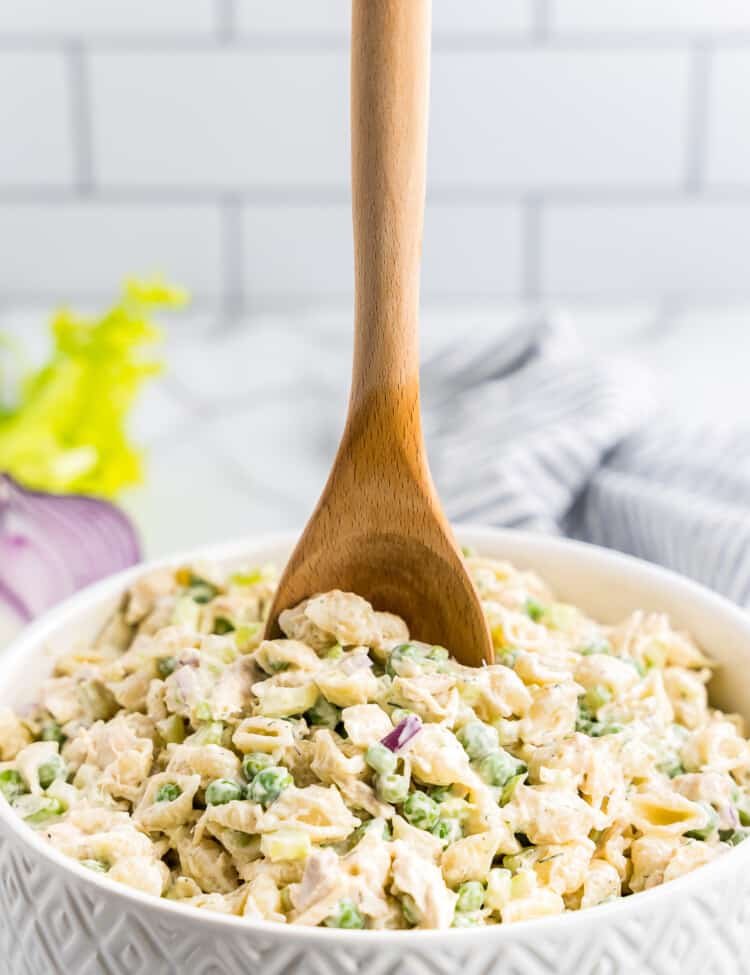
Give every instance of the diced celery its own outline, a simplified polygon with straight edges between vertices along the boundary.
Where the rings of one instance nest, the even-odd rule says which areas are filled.
[[[485,905],[495,912],[500,912],[504,906],[508,903],[511,898],[511,887],[512,875],[509,870],[502,868],[492,868],[488,874],[486,891],[485,896]]]
[[[287,828],[282,828],[275,831],[261,835],[261,853],[273,862],[303,860],[309,856],[312,848],[309,834],[299,829]]]
[[[194,630],[198,629],[200,618],[201,609],[200,605],[189,596],[182,596],[177,601],[173,610],[171,621],[173,625],[182,626],[188,629]]]

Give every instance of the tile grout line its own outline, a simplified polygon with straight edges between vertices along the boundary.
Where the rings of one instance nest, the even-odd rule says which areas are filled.
[[[539,42],[546,42],[550,39],[551,33],[551,13],[549,0],[533,0],[532,15],[532,23],[531,30],[534,41]]]
[[[711,46],[701,41],[694,44],[691,52],[686,147],[685,190],[693,196],[704,190],[709,143],[710,108],[709,103],[713,60]]]
[[[237,9],[234,0],[214,0],[215,8],[216,30],[216,35],[219,42],[226,44],[233,42],[236,38],[237,34],[237,28],[236,24],[237,14]]]
[[[242,200],[237,194],[226,194],[221,202],[221,269],[222,285],[221,308],[222,326],[228,326],[241,317],[246,309],[246,299],[244,291],[243,254]]]
[[[541,258],[542,248],[541,231],[542,201],[540,196],[535,194],[529,194],[523,203],[522,208],[522,232],[521,237],[522,259],[522,278],[520,286],[520,294],[525,301],[538,301],[541,293]]]
[[[750,44],[750,30],[719,32],[701,37],[694,32],[637,32],[633,33],[554,31],[549,21],[549,0],[535,0],[531,29],[520,33],[491,31],[484,33],[451,34],[438,32],[433,39],[433,50],[437,52],[472,52],[514,50],[535,50],[543,39],[545,47],[563,51],[634,50],[686,50],[697,42],[704,41],[722,49],[747,48]],[[141,54],[218,51],[228,43],[239,51],[269,52],[283,54],[349,52],[349,39],[343,34],[317,34],[304,33],[243,35],[237,32],[233,14],[220,14],[215,21],[213,32],[204,36],[183,35],[137,36],[94,35],[85,39],[86,46],[101,52]],[[70,42],[64,34],[31,35],[0,34],[0,51],[56,51]],[[233,5],[218,10],[234,10]],[[224,5],[230,0],[217,0]]]
[[[457,290],[437,294],[428,292],[423,295],[420,307],[432,311],[440,311],[459,303],[465,307],[483,308],[498,305],[533,303],[539,300],[588,306],[631,304],[673,304],[677,302],[693,308],[740,307],[744,309],[750,307],[750,291],[733,289],[720,295],[686,289],[682,291],[660,289],[637,291],[580,291],[559,289],[534,297],[518,290],[489,295]],[[242,316],[250,322],[256,314],[303,315],[303,320],[311,312],[351,316],[352,295],[321,292],[303,292],[292,297],[284,293],[274,292],[258,296],[251,306],[244,309]],[[39,310],[44,315],[60,303],[60,291],[0,291],[0,310],[22,306]],[[112,293],[109,289],[98,291],[72,290],[65,296],[67,301],[90,305],[111,303]],[[200,295],[191,302],[191,310],[220,318],[223,295]]]
[[[97,201],[112,206],[142,204],[160,205],[166,207],[216,204],[229,197],[245,205],[264,207],[297,208],[350,206],[350,195],[347,186],[311,186],[290,183],[286,185],[211,186],[205,185],[178,189],[168,185],[94,187]],[[449,185],[434,187],[428,191],[428,206],[447,207],[479,207],[522,203],[529,195],[543,191],[547,202],[563,205],[593,206],[662,204],[666,205],[688,202],[684,177],[673,185],[630,186],[622,185],[537,187],[511,184]],[[12,204],[20,207],[39,204],[62,205],[75,201],[77,195],[68,188],[54,185],[0,185],[0,205]],[[716,204],[746,205],[750,203],[750,182],[739,184],[714,184],[706,188],[703,198]]]
[[[85,51],[80,41],[72,41],[66,47],[66,54],[71,122],[70,132],[72,143],[74,166],[74,179],[77,195],[89,196],[94,189],[92,123],[88,69]]]

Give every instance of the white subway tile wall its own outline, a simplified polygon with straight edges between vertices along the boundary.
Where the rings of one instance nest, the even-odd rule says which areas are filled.
[[[269,2],[265,0],[238,0],[234,17],[238,33],[251,37],[335,37],[344,38],[348,37],[350,25],[349,3],[344,0],[286,0],[282,2]]]
[[[186,204],[101,203],[86,200],[43,203],[0,204],[0,294],[18,301],[40,297],[70,302],[80,296],[94,299],[115,293],[123,276],[142,267],[164,273],[179,281],[187,281],[198,299],[217,300],[222,292],[221,245],[222,238],[221,215],[213,205],[204,203]]]
[[[0,30],[5,36],[22,37],[68,37],[74,39],[86,39],[100,37],[135,37],[142,38],[159,37],[212,36],[215,29],[215,15],[214,0],[143,0],[136,2],[132,0],[2,0],[0,7]]]
[[[642,186],[680,188],[684,170],[688,111],[688,55],[683,52],[641,52],[601,51],[575,47],[564,50],[543,50],[437,53],[433,59],[431,136],[429,173],[431,186],[500,187],[541,190],[563,187]]]
[[[276,3],[265,0],[239,0],[236,12],[236,26],[242,35],[253,37],[273,37],[296,36],[339,38],[348,38],[350,26],[350,0],[282,0]],[[458,0],[433,0],[433,30],[438,37],[456,35],[496,33],[506,35],[519,35],[529,31],[533,21],[533,4],[527,0],[472,0],[465,2]]]
[[[246,187],[345,186],[349,171],[348,124],[348,57],[343,51],[285,52],[234,51],[221,48],[197,51],[102,52],[90,58],[93,126],[93,153],[98,162],[97,174],[100,187],[136,187],[236,189]]]
[[[553,29],[587,32],[617,31],[626,32],[703,32],[708,33],[750,29],[750,6],[746,0],[551,0],[551,21]]]
[[[294,206],[254,205],[245,208],[243,218],[243,237],[245,244],[242,264],[244,291],[264,308],[298,299],[311,302],[322,293],[331,298],[351,298],[353,291],[353,255],[350,206],[346,203],[334,206]],[[519,295],[522,283],[523,222],[521,208],[512,204],[445,205],[431,202],[426,211],[422,291],[427,300],[455,297],[479,299]]]
[[[70,94],[68,90],[68,67],[64,54],[56,51],[1,51],[0,59],[0,187],[32,187],[43,183],[71,187],[73,179],[74,134],[72,130],[72,112]]]
[[[747,185],[750,180],[750,50],[742,48],[717,52],[713,56],[713,71],[709,96],[710,114],[710,138],[707,164],[709,181],[712,186],[733,185],[738,186]],[[748,8],[750,20],[750,2]]]
[[[618,205],[550,205],[544,213],[542,235],[541,288],[553,294],[580,298],[589,294],[593,286],[601,296],[634,299],[645,292],[674,298],[703,299],[738,299],[747,294],[750,265],[750,205],[696,201]]]
[[[348,0],[2,0],[0,12],[0,301],[104,299],[122,274],[158,270],[180,281],[223,317],[262,308],[350,306],[352,290],[351,224],[349,211]],[[425,302],[562,299],[650,301],[699,298],[714,301],[750,297],[750,3],[741,0],[434,0],[434,44],[428,198],[423,285]]]

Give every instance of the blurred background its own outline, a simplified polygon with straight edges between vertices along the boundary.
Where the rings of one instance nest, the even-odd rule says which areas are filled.
[[[260,528],[298,527],[310,511],[335,447],[348,387],[352,284],[348,126],[349,2],[333,0],[2,0],[0,21],[0,332],[21,337],[31,359],[44,353],[49,309],[67,303],[86,311],[109,303],[124,275],[160,271],[192,292],[192,306],[166,321],[165,376],[149,385],[133,416],[133,438],[149,450],[145,486],[125,496],[152,554]],[[750,5],[743,0],[435,0],[428,191],[423,270],[423,341],[427,350],[461,337],[500,334],[529,313],[559,317],[592,354],[628,353],[651,368],[676,414],[705,419],[747,413],[747,365],[750,352]]]

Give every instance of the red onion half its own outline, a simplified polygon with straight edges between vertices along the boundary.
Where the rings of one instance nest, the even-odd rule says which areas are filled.
[[[8,475],[0,474],[0,603],[22,621],[26,621],[90,583],[138,562],[140,558],[140,548],[136,532],[125,514],[108,502],[84,496],[48,494],[23,488]]]

